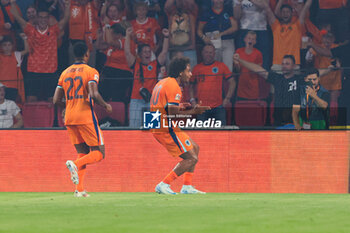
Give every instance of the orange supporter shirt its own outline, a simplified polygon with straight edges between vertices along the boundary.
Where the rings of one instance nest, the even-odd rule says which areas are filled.
[[[19,59],[21,60],[20,53],[21,52],[14,52],[9,56],[2,54],[0,54],[0,82],[6,86],[6,87],[18,89],[18,93],[21,97],[22,100],[25,100],[24,88],[23,77],[20,67],[20,66],[16,58],[15,53],[20,57]]]
[[[123,40],[120,40],[121,44],[122,47],[119,49],[114,47],[110,47],[107,51],[106,53],[107,57],[107,62],[106,60],[105,66],[106,66],[118,69],[132,71],[129,67],[127,63],[125,53],[124,51],[125,39],[121,39]],[[136,46],[132,45],[131,51],[135,51],[135,47]]]
[[[278,64],[278,65],[282,64],[283,57],[286,55],[294,55],[296,62],[296,64],[300,64],[300,52],[301,44],[302,30],[302,26],[299,20],[292,22],[288,24],[282,24],[276,19],[272,26],[273,37],[274,41],[273,56],[273,64]]]
[[[246,68],[243,66],[241,66],[241,73],[239,79],[237,91],[237,96],[242,98],[251,99],[258,99],[259,97],[259,81],[260,77],[256,74],[251,72]],[[252,53],[248,55],[245,51],[245,48],[240,48],[235,51],[240,55],[241,60],[242,59],[256,64],[262,65],[263,61],[262,53],[258,50],[259,49],[254,48]]]
[[[138,23],[136,19],[131,22],[134,31],[136,35],[136,39],[137,43],[138,44],[142,43],[150,45],[152,49],[154,49],[156,44],[156,31],[160,31],[161,29],[156,19],[148,17],[146,21],[143,23]]]
[[[342,74],[341,70],[335,70],[337,71],[333,71],[328,74],[321,77],[320,78],[320,84],[326,89],[330,91],[339,90],[341,90],[342,86],[341,76]],[[322,69],[327,69],[331,64],[332,58],[327,57],[319,55],[313,50],[312,51],[315,57],[314,64],[315,68]],[[335,48],[339,46],[334,44],[333,44],[331,48]]]
[[[161,114],[161,121],[162,123],[164,119],[166,123],[167,121],[167,114],[168,116],[167,107],[170,105],[174,105],[179,106],[182,98],[182,92],[180,87],[175,78],[169,77],[161,80],[156,84],[153,90],[151,99],[150,104],[150,110],[155,112],[158,110]],[[158,132],[159,130],[154,129],[150,132]],[[161,130],[163,125],[161,122]],[[176,128],[172,128],[174,129],[178,129],[177,126]]]
[[[193,76],[191,78],[191,83],[196,84],[197,90],[197,97],[198,101],[202,101],[202,106],[209,106],[212,108],[218,107],[218,106],[222,105],[223,99],[223,80],[226,79],[232,78],[232,74],[228,67],[222,62],[215,61],[215,62],[209,65],[206,65],[202,63],[199,64],[194,67],[192,72]]]
[[[75,1],[72,1],[71,6],[70,18],[69,23],[69,38],[75,40],[86,40],[90,37],[93,41],[97,39],[97,31],[99,27],[99,18],[98,13],[99,15],[98,9],[96,9],[92,1],[85,5],[81,5]]]
[[[91,67],[85,64],[77,63],[67,68],[61,75],[57,86],[63,88],[65,95],[66,100],[66,104],[65,125],[78,125],[89,124],[94,123],[94,119],[97,119],[94,113],[93,108],[93,100],[89,97],[88,90],[88,83],[91,82],[99,83],[99,75],[98,71]]]
[[[28,22],[24,30],[25,34],[28,36],[28,40],[30,45],[30,52],[28,58],[28,69],[27,67],[28,72],[43,73],[54,73],[57,69],[57,41],[60,31],[60,30],[57,24],[53,26],[49,26],[45,31],[39,31],[36,27],[29,23]]]
[[[322,9],[333,9],[340,8],[344,6],[346,6],[347,2],[347,0],[319,0],[319,8]]]
[[[133,68],[134,78],[134,80],[132,92],[131,99],[143,99],[139,92],[142,87],[146,88],[150,93],[151,93],[153,89],[157,82],[158,72],[160,69],[160,65],[156,59],[149,64],[147,65],[141,65],[139,61],[136,61],[132,68]],[[143,73],[143,79],[141,78]],[[142,66],[142,71],[141,69]]]

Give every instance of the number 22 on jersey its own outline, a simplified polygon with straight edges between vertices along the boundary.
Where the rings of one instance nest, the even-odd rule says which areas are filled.
[[[83,99],[84,97],[83,95],[79,95],[79,92],[81,88],[83,85],[83,81],[81,76],[76,76],[74,79],[70,77],[65,78],[64,83],[69,82],[69,86],[66,92],[67,100],[78,99]],[[74,93],[73,94],[73,89],[75,89]]]

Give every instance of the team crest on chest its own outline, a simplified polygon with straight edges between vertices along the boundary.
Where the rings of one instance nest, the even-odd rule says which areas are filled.
[[[150,65],[146,68],[150,71],[154,68],[152,67],[154,66]]]
[[[75,18],[79,15],[80,11],[79,8],[73,8],[71,12],[72,17]]]
[[[217,74],[219,70],[218,67],[213,67],[212,70],[213,73],[216,74]]]

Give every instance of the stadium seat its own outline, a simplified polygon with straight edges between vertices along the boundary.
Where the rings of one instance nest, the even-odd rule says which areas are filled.
[[[54,122],[54,107],[52,103],[46,102],[35,102],[33,103],[25,103],[22,110],[24,126],[25,128],[38,127],[52,127]]]
[[[235,106],[235,123],[239,126],[264,126],[266,122],[267,105],[265,101],[261,101],[257,100],[258,101],[236,101]]]
[[[112,107],[113,111],[111,114],[107,113],[105,109],[101,106],[97,104],[94,105],[94,110],[97,117],[100,123],[104,118],[110,117],[108,118],[110,118],[118,121],[121,125],[125,125],[125,118],[126,114],[125,109],[125,104],[122,102],[108,102]]]
[[[101,121],[108,116],[108,115],[105,109],[101,106],[97,104],[94,104],[94,110],[97,118],[99,122]]]
[[[107,102],[112,106],[113,112],[111,114],[107,114],[109,117],[113,119],[118,121],[119,122],[123,125],[125,124],[125,116],[126,116],[125,104],[122,102]]]

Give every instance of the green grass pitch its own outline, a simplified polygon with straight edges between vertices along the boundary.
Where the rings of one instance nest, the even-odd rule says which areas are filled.
[[[323,232],[350,232],[350,198],[348,194],[335,195],[329,194],[246,194],[224,193],[210,193],[206,195],[186,195],[168,196],[151,193],[92,193],[90,198],[74,198],[72,193],[0,193],[0,232],[8,233],[13,232],[31,232],[35,233],[44,232],[64,232],[85,233],[92,232],[96,233],[105,232],[137,233],[180,232],[200,233],[213,232],[264,232],[268,233]]]

